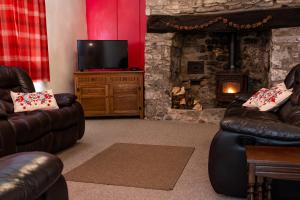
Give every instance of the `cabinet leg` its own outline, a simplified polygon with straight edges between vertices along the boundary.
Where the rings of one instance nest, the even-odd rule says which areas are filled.
[[[266,198],[267,200],[271,200],[272,199],[271,192],[271,188],[272,190],[271,185],[272,179],[270,178],[266,178]]]
[[[257,178],[257,195],[258,199],[257,197],[258,200],[263,200],[263,187],[262,189],[263,183],[263,177],[259,176]]]
[[[248,195],[247,199],[250,200],[254,200],[254,195],[255,179],[255,166],[253,164],[249,164],[248,167]]]

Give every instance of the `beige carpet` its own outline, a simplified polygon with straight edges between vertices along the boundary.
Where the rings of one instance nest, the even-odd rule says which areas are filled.
[[[173,190],[169,191],[157,190],[129,187],[76,182],[67,181],[70,200],[234,200],[232,198],[216,194],[211,187],[208,176],[208,171],[207,167],[209,146],[212,139],[218,129],[218,125],[208,124],[196,124],[180,123],[172,121],[150,121],[134,119],[125,119],[121,120],[86,120],[86,132],[84,138],[75,146],[59,154],[64,163],[64,174],[85,162],[115,143],[125,143],[148,144],[195,147],[195,150]]]
[[[195,148],[189,147],[168,146],[158,145],[150,145],[121,143],[116,143],[95,156],[83,164],[77,167],[66,174],[65,173],[65,178],[70,181],[115,185],[134,187],[155,189],[168,190],[172,190],[183,171]]]

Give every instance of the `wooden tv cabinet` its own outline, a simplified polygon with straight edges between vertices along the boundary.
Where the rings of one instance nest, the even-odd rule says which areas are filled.
[[[86,117],[107,116],[140,116],[140,118],[144,118],[144,101],[143,92],[144,88],[143,83],[143,71],[101,71],[99,72],[74,72],[75,88],[75,93],[83,107]]]

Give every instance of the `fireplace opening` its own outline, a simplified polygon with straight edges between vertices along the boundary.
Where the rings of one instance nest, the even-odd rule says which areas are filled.
[[[245,75],[239,70],[235,71],[230,70],[226,71],[220,72],[216,74],[217,86],[216,92],[217,106],[222,106],[220,107],[226,106],[226,105],[234,100],[236,94],[240,93],[244,93],[248,92],[248,77]]]
[[[299,4],[274,1],[265,2],[263,10],[261,1],[249,4],[241,1],[235,6],[230,5],[231,1],[225,1],[214,5],[209,1],[191,1],[191,3],[175,1],[171,5],[162,5],[161,1],[151,1],[147,6],[147,28],[145,56],[145,117],[151,119],[183,119],[189,121],[208,121],[216,115],[208,115],[204,113],[215,113],[227,105],[239,91],[252,93],[263,87],[267,87],[282,80],[289,67],[299,58],[297,44],[298,28],[289,28],[300,26],[300,20],[294,20],[300,17]],[[231,33],[236,33],[235,37],[236,41],[234,54],[230,53],[231,39]],[[231,70],[230,55],[234,58],[234,66]],[[179,91],[178,95],[171,93],[172,89]],[[194,108],[198,110],[204,108],[202,112],[190,111]],[[224,72],[228,75],[219,79]],[[235,79],[232,77],[240,77]]]
[[[228,94],[236,94],[240,92],[241,84],[238,82],[226,82],[222,84],[223,92],[223,93]]]
[[[181,109],[194,109],[193,101],[195,100],[204,108],[226,107],[234,98],[235,95],[239,93],[253,92],[262,87],[266,87],[268,85],[266,78],[268,74],[269,62],[269,45],[271,34],[267,31],[251,31],[232,34],[228,32],[210,32],[188,33],[178,33],[173,37],[171,57],[171,84],[172,88],[183,88],[186,92],[186,96],[182,97],[175,96],[171,93],[172,101],[172,108]]]

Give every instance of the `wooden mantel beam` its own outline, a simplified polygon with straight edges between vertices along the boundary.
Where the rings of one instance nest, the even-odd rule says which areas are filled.
[[[260,10],[255,10],[239,12],[235,12],[229,13],[227,12],[214,14],[188,15],[171,16],[167,15],[154,15],[148,16],[147,27],[149,33],[155,33],[178,32],[196,32],[200,31],[219,32],[233,32],[255,30],[263,30],[279,28],[290,27],[295,27],[300,26],[300,7],[283,7],[281,8],[268,9]],[[254,28],[240,29],[235,28],[227,23],[224,23],[223,19],[228,19],[228,21],[232,22],[239,25],[253,25],[258,23],[269,16],[273,17],[262,25]],[[203,28],[191,29],[197,25],[207,25],[208,22],[213,22]],[[177,28],[174,27],[175,24]]]

